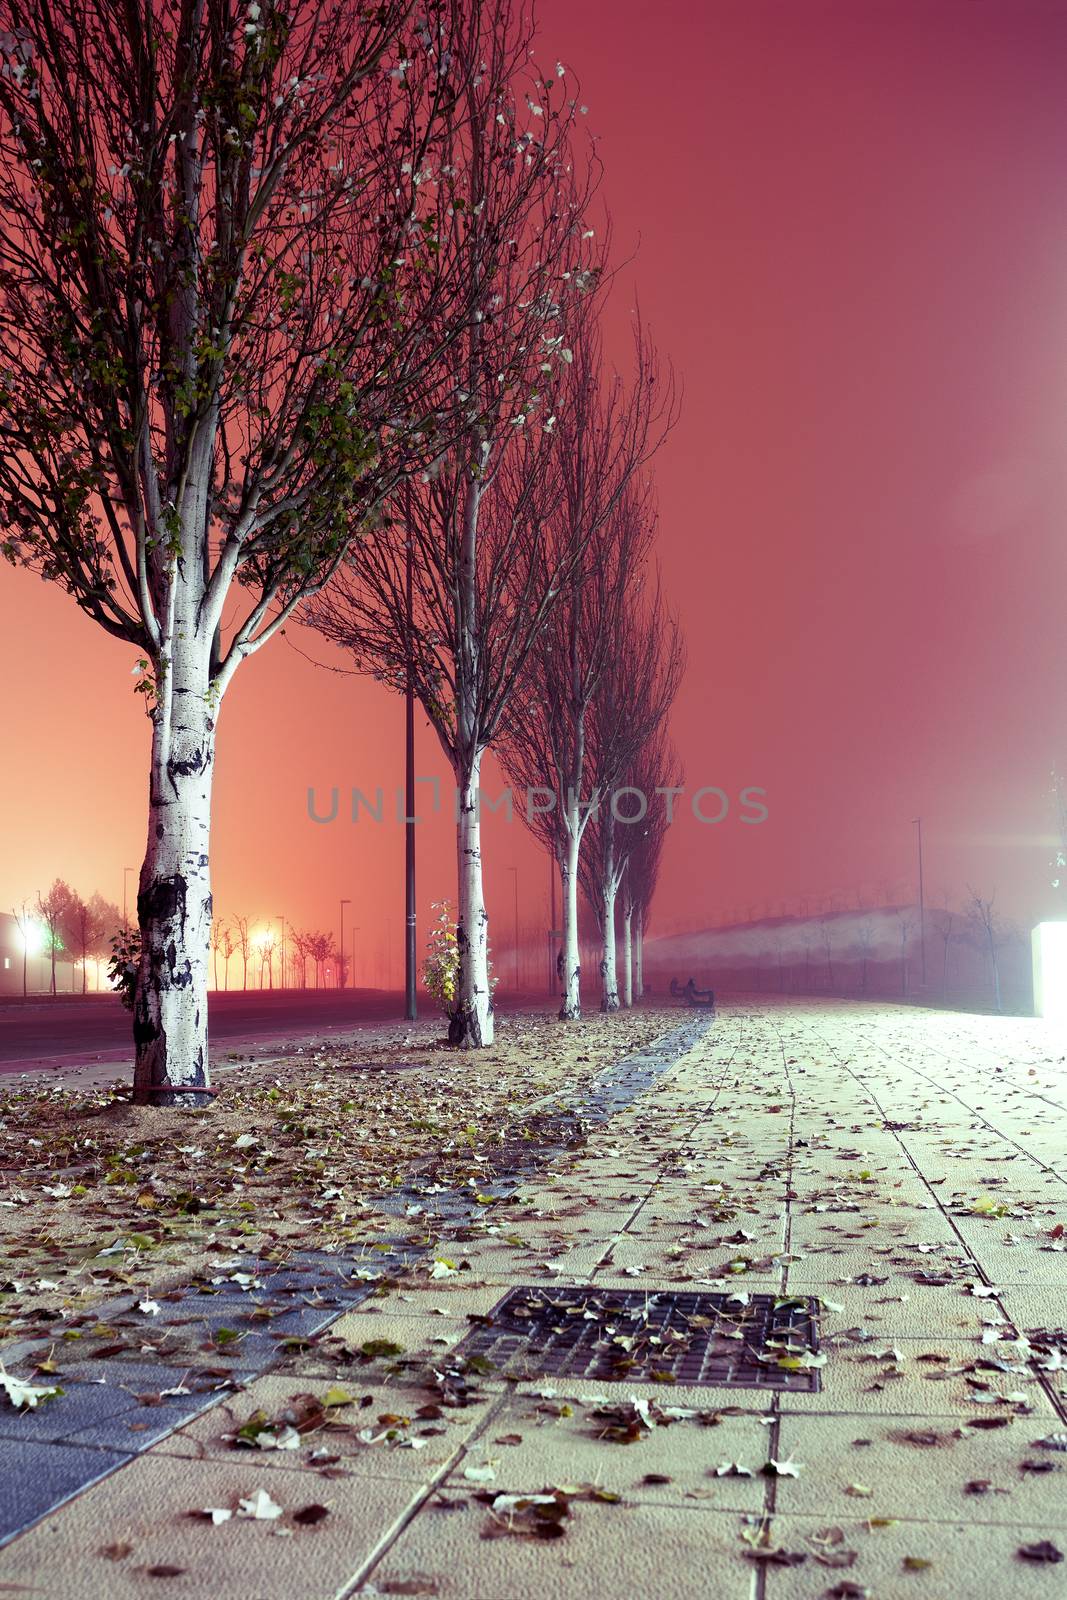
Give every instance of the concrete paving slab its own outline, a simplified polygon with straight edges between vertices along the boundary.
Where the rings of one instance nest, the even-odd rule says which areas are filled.
[[[200,1462],[152,1453],[80,1495],[59,1515],[31,1530],[0,1555],[0,1581],[46,1595],[81,1600],[140,1600],[165,1577],[167,1593],[224,1596],[226,1600],[329,1600],[397,1527],[420,1493],[418,1486],[404,1480],[356,1478],[327,1480],[305,1468],[266,1472],[260,1462]],[[285,1514],[276,1520],[255,1520],[237,1515],[217,1526],[196,1514],[206,1507],[232,1510],[264,1488]],[[325,1505],[329,1514],[318,1523],[302,1526],[293,1515],[309,1505]]]
[[[423,1591],[450,1600],[605,1600],[606,1596],[655,1596],[657,1600],[693,1600],[708,1594],[711,1581],[715,1600],[751,1600],[753,1570],[740,1553],[736,1539],[737,1516],[703,1509],[660,1508],[645,1504],[612,1505],[580,1502],[574,1506],[564,1537],[548,1542],[505,1532],[506,1524],[469,1496],[449,1495],[449,1509],[429,1503],[372,1571],[360,1593],[370,1596],[414,1591],[419,1577],[428,1585]]]
[[[23,1442],[5,1438],[0,1440],[0,1481],[3,1485],[7,1530],[0,1543],[4,1543],[85,1488],[118,1469],[131,1459],[128,1453],[79,1445],[49,1442],[33,1451],[32,1460]],[[8,1555],[0,1555],[0,1574],[6,1574]],[[60,1593],[57,1588],[45,1592]]]
[[[778,1441],[781,1456],[803,1464],[798,1477],[778,1480],[776,1500],[778,1512],[822,1515],[831,1521],[854,1517],[859,1510],[873,1517],[948,1522],[1045,1524],[1063,1526],[1067,1484],[1067,1456],[1037,1443],[1049,1434],[1035,1418],[1012,1418],[1008,1426],[992,1429],[940,1418],[935,1422],[925,1413],[892,1419],[783,1416]]]

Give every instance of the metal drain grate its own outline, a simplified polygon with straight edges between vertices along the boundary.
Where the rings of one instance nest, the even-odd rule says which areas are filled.
[[[679,1384],[815,1392],[820,1388],[818,1368],[780,1364],[818,1350],[817,1302],[806,1298],[784,1299],[764,1294],[751,1294],[746,1305],[727,1293],[618,1291],[554,1286],[550,1289],[524,1287],[512,1289],[456,1349],[456,1358],[481,1358],[502,1374],[524,1377],[546,1375],[623,1382],[672,1381]]]

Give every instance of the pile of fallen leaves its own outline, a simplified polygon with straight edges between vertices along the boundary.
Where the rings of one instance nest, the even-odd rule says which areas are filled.
[[[8,1090],[0,1103],[0,1190],[4,1243],[0,1269],[0,1334],[58,1332],[76,1337],[88,1307],[117,1292],[164,1287],[210,1271],[219,1257],[237,1252],[280,1258],[296,1243],[349,1253],[372,1249],[382,1234],[419,1233],[419,1205],[399,1220],[380,1209],[381,1198],[416,1183],[420,1190],[464,1189],[480,1197],[483,1186],[520,1165],[531,1150],[580,1138],[580,1129],[554,1100],[580,1090],[603,1067],[663,1032],[671,1019],[660,1012],[594,1017],[564,1029],[549,1019],[505,1018],[494,1049],[460,1053],[440,1048],[430,1029],[377,1029],[358,1047],[292,1053],[282,1066],[248,1064],[222,1072],[216,1104],[205,1110],[133,1107],[125,1085],[105,1090],[36,1087]]]

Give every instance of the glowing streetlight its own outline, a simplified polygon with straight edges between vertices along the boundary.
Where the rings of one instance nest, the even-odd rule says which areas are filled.
[[[256,948],[260,951],[261,960],[260,977],[260,986],[262,989],[263,963],[270,960],[269,972],[270,980],[269,988],[273,988],[273,963],[272,958],[274,946],[274,936],[269,927],[253,935],[250,942]]]
[[[28,921],[19,927],[19,939],[24,953],[32,955],[40,953],[45,945],[45,935],[44,930],[39,924]]]
[[[1032,937],[1034,1009],[1037,1015],[1060,1025],[1067,1023],[1067,922],[1044,922],[1034,928]]]

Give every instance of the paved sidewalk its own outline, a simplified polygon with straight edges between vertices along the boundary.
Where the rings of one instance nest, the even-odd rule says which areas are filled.
[[[606,1596],[733,1600],[1056,1597],[1067,1590],[1067,1414],[1067,1193],[1067,1048],[1039,1023],[884,1007],[800,1003],[730,1007],[679,1062],[571,1154],[438,1249],[392,1292],[343,1315],[326,1338],[166,1438],[0,1551],[0,1590],[84,1600],[161,1592],[242,1600],[325,1600],[350,1595],[436,1595],[457,1600],[599,1600]],[[645,1291],[651,1312],[672,1292],[758,1297],[818,1302],[819,1338],[764,1350],[762,1374],[800,1385],[816,1374],[821,1390],[717,1387],[650,1379],[502,1378],[498,1365],[462,1364],[451,1353],[513,1286],[538,1286],[566,1325],[565,1287],[586,1286],[591,1304],[610,1291]],[[233,1435],[248,1423],[280,1443],[295,1429],[297,1448],[234,1448]],[[621,1337],[605,1314],[605,1339]]]

